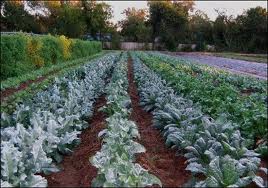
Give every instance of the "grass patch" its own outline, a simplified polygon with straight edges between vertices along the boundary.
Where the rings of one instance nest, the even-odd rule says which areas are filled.
[[[102,53],[88,57],[85,61],[85,58],[83,58],[79,61],[81,63],[77,63],[76,61],[76,64],[72,66],[68,66],[64,68],[63,68],[58,72],[56,74],[50,75],[45,79],[42,81],[38,83],[34,83],[30,85],[25,89],[17,92],[1,101],[1,112],[5,112],[9,114],[13,112],[16,107],[17,104],[19,103],[23,103],[26,99],[31,98],[36,94],[41,91],[46,89],[48,87],[53,83],[55,77],[59,77],[64,75],[65,73],[69,71],[74,70],[79,67],[87,63],[88,63],[88,61],[99,57],[103,55],[105,53]]]
[[[55,71],[59,71],[66,68],[76,66],[74,65],[79,65],[84,62],[87,61],[91,60],[91,59],[99,57],[103,55],[108,52],[102,52],[94,55],[65,62],[65,63],[53,65],[49,67],[44,67],[26,74],[16,77],[12,77],[7,79],[3,81],[1,81],[1,91],[2,91],[8,88],[17,88],[20,84],[29,80],[33,80],[37,79],[37,78],[48,74]]]
[[[212,55],[214,56],[227,58],[243,60],[248,61],[260,63],[267,63],[267,54],[245,54],[235,53],[227,52],[224,52],[220,53],[211,53],[208,55]]]

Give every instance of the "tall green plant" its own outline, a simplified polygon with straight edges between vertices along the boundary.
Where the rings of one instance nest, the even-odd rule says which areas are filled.
[[[45,66],[50,66],[54,64],[61,63],[66,59],[66,55],[71,59],[75,59],[93,55],[101,51],[102,49],[101,43],[97,42],[88,41],[84,41],[77,39],[65,39],[68,43],[68,54],[66,54],[66,48],[62,43],[62,38],[49,35],[41,36],[27,36],[23,34],[15,34],[13,35],[5,35],[1,36],[1,80],[4,80],[10,77],[20,76],[26,73]]]

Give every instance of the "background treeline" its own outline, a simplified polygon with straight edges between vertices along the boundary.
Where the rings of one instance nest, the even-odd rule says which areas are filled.
[[[1,31],[16,31],[31,32],[39,34],[45,34],[49,33],[53,35],[64,35],[70,38],[78,38],[85,34],[92,34],[93,36],[97,33],[110,32],[109,28],[113,28],[113,26],[109,20],[112,16],[112,8],[107,4],[102,2],[90,1],[73,1],[69,0],[41,1],[19,0],[17,1],[1,1]]]
[[[55,37],[50,35],[38,36],[33,36],[22,34],[18,34],[14,35],[5,35],[1,36],[1,72],[0,77],[2,81],[10,77],[14,77],[19,76],[42,67],[47,67],[70,60],[89,56],[97,53],[101,51],[102,47],[100,42],[85,41],[78,39],[69,39],[64,36]]]
[[[1,27],[2,31],[22,31],[38,33],[48,33],[68,36],[69,37],[81,37],[87,34],[94,36],[109,33],[112,35],[112,44],[113,48],[118,48],[120,41],[139,42],[153,42],[155,49],[160,48],[155,44],[159,43],[164,44],[160,47],[171,50],[176,50],[179,43],[197,44],[197,50],[204,50],[207,43],[216,46],[217,51],[225,51],[263,53],[267,53],[267,9],[260,7],[252,8],[247,10],[242,14],[236,17],[227,15],[227,12],[215,10],[218,14],[216,21],[211,21],[205,13],[198,10],[194,10],[194,1],[172,1],[168,0],[164,1],[148,1],[148,9],[141,9],[129,8],[124,11],[125,19],[114,25],[109,21],[112,17],[113,12],[110,6],[104,2],[88,1],[70,1],[62,0],[60,1],[9,1],[1,2],[1,12],[2,16]]]
[[[245,11],[243,14],[236,17],[227,15],[227,12],[215,10],[218,14],[217,18],[212,22],[205,13],[199,10],[194,11],[194,1],[149,1],[148,4],[149,10],[137,10],[133,8],[125,10],[126,19],[120,22],[121,29],[121,35],[124,36],[127,41],[148,42],[162,42],[168,50],[176,50],[178,43],[192,44],[197,44],[197,50],[204,50],[206,45],[206,44],[215,45],[218,51],[250,52],[257,53],[267,53],[267,9],[260,7],[252,8]]]

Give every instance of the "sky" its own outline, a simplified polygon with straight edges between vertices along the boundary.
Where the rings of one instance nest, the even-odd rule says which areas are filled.
[[[244,10],[254,7],[259,6],[266,8],[267,8],[267,1],[262,1],[259,0],[255,1],[195,1],[195,10],[193,11],[200,10],[206,13],[210,19],[214,21],[217,16],[217,14],[214,9],[224,9],[226,10],[228,15],[235,15],[242,14]],[[147,5],[147,1],[104,1],[112,6],[114,12],[114,16],[112,20],[115,23],[120,20],[124,19],[124,15],[121,14],[125,8],[130,7],[134,7],[139,9],[142,8],[148,8]]]

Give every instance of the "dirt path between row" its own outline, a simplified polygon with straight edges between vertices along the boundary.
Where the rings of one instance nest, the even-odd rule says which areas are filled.
[[[8,88],[3,91],[0,92],[1,100],[2,101],[6,99],[8,97],[19,91],[23,90],[30,86],[31,84],[35,83],[39,83],[46,79],[48,76],[56,74],[56,73],[60,71],[58,70],[59,71],[54,71],[49,73],[34,80],[28,80],[24,82],[23,82],[16,88]]]
[[[98,133],[105,128],[105,121],[106,115],[102,112],[98,111],[98,109],[106,104],[106,99],[104,95],[98,98],[96,102],[95,102],[93,115],[90,121],[89,120],[90,127],[84,130],[80,136],[81,142],[78,147],[74,149],[73,153],[69,156],[64,157],[63,161],[61,162],[60,166],[62,170],[59,172],[51,174],[45,177],[48,181],[48,187],[91,187],[91,182],[97,175],[97,168],[91,165],[89,161],[89,157],[95,155],[95,153],[101,149],[101,141],[98,137]]]
[[[134,81],[133,66],[131,58],[128,58],[128,74],[129,86],[128,90],[131,100],[133,110],[132,111],[130,119],[134,121],[138,126],[139,132],[142,138],[138,141],[146,148],[146,152],[137,156],[137,162],[141,165],[151,173],[157,176],[161,181],[164,187],[181,187],[185,183],[186,183],[190,176],[190,173],[185,170],[186,166],[185,161],[187,160],[183,157],[176,156],[174,151],[166,147],[164,139],[158,130],[152,127],[152,121],[153,117],[152,114],[145,111],[142,108],[139,104],[139,97],[136,85]]]
[[[1,101],[3,101],[10,96],[17,92],[24,90],[31,85],[35,83],[40,83],[46,79],[50,76],[55,75],[59,72],[65,69],[67,69],[77,65],[78,64],[70,64],[72,65],[68,65],[62,68],[57,69],[49,72],[46,74],[39,77],[34,80],[28,80],[21,83],[20,83],[18,87],[15,87],[7,88],[3,91],[0,91]],[[93,59],[95,59],[94,57]],[[87,61],[86,59],[85,61]]]

